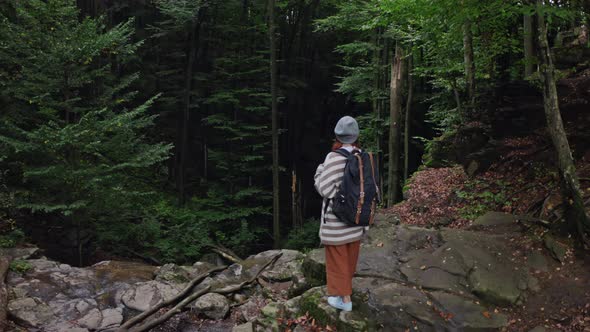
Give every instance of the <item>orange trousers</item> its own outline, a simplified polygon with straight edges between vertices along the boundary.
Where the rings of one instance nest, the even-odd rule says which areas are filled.
[[[355,241],[355,242],[339,245],[326,245],[325,248],[326,264],[327,286],[328,295],[333,296],[348,296],[352,294],[352,279],[355,273],[360,249],[360,241]]]

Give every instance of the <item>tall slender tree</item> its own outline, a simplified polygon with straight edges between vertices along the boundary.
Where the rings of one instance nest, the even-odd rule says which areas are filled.
[[[555,69],[552,58],[547,36],[547,26],[545,20],[544,6],[542,0],[537,0],[537,18],[539,37],[539,54],[541,62],[541,72],[542,76],[544,108],[547,122],[548,130],[557,155],[559,171],[561,176],[564,205],[566,208],[566,216],[573,230],[577,231],[583,243],[586,247],[590,247],[590,238],[587,236],[590,231],[590,223],[585,209],[583,197],[580,189],[580,185],[574,161],[564,127],[560,112],[556,83]]]
[[[400,175],[400,124],[402,109],[402,79],[404,59],[403,49],[400,42],[396,42],[395,55],[392,59],[391,65],[390,98],[389,152],[388,175],[388,206],[391,206],[399,201]]]
[[[407,60],[407,79],[408,91],[406,105],[404,127],[404,181],[408,180],[409,174],[409,147],[410,137],[411,109],[413,98],[414,85],[412,72],[413,66],[413,51],[410,45],[410,53]]]
[[[463,31],[464,64],[465,68],[466,89],[468,102],[469,102],[471,106],[474,102],[475,90],[476,86],[475,77],[475,65],[473,45],[473,38],[471,18],[466,15],[465,20],[462,27]]]
[[[279,211],[280,207],[279,194],[279,132],[278,109],[278,82],[277,77],[278,73],[277,60],[276,37],[275,8],[276,7],[275,0],[268,0],[268,29],[270,53],[271,104],[272,130],[272,161],[273,203],[273,226],[274,248],[280,248],[280,218]]]
[[[534,40],[533,21],[531,13],[524,13],[523,18],[523,26],[524,58],[524,74],[525,78],[526,78],[533,74],[534,62],[533,64],[534,56]]]

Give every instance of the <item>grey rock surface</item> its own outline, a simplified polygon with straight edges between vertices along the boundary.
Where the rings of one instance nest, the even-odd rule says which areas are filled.
[[[219,294],[213,293],[208,293],[198,298],[191,306],[195,311],[206,316],[206,317],[217,320],[222,319],[228,314],[229,310],[229,302],[225,296]]]
[[[508,306],[525,301],[527,293],[542,291],[539,280],[533,276],[538,271],[548,271],[551,264],[542,252],[534,251],[526,254],[526,263],[511,260],[510,233],[494,233],[476,228],[468,230],[444,229],[429,229],[400,225],[398,220],[390,216],[377,215],[375,224],[363,240],[356,276],[353,280],[353,313],[338,312],[326,303],[324,249],[316,249],[305,254],[291,250],[273,250],[260,253],[205,279],[198,289],[208,286],[214,289],[238,284],[253,277],[267,261],[279,253],[281,258],[262,273],[257,284],[227,297],[214,293],[203,295],[190,305],[193,311],[208,319],[205,325],[210,330],[252,331],[256,324],[242,324],[248,321],[264,323],[269,331],[278,328],[277,317],[282,316],[296,318],[309,313],[321,324],[328,324],[340,331],[404,331],[408,329],[423,331],[494,331],[506,326],[508,318],[492,309],[496,306]],[[128,262],[105,261],[83,269],[33,256],[26,261],[33,267],[22,275],[11,272],[7,279],[10,297],[8,308],[11,316],[22,327],[47,331],[113,331],[127,318],[177,295],[190,280],[210,269],[213,264],[201,262],[188,266],[169,264],[160,267]],[[491,214],[481,220],[479,227],[518,227],[508,214]],[[185,312],[168,325],[173,330],[181,326],[187,331],[197,331],[200,327],[192,326],[189,313]],[[567,248],[549,238],[545,243],[555,257],[567,257]]]

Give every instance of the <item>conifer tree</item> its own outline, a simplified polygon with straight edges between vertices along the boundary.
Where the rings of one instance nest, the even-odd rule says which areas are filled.
[[[0,16],[0,59],[3,108],[9,111],[2,114],[1,150],[8,158],[4,161],[22,181],[17,198],[20,207],[57,216],[81,228],[92,229],[99,223],[109,224],[141,218],[141,204],[147,202],[152,189],[149,179],[160,162],[167,158],[169,145],[148,142],[141,133],[154,121],[147,111],[153,100],[134,106],[134,92],[128,88],[138,75],[119,76],[115,74],[133,55],[139,44],[132,41],[132,21],[125,22],[110,29],[106,29],[102,19],[85,18],[79,19],[75,1],[63,0],[32,0],[27,2],[13,1],[16,17]]]

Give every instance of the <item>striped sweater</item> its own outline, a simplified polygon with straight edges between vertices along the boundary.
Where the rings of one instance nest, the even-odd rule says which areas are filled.
[[[324,163],[319,165],[314,176],[316,190],[324,198],[322,206],[320,231],[319,236],[323,245],[339,245],[354,242],[360,240],[365,231],[364,227],[349,226],[344,223],[339,221],[332,211],[332,198],[335,196],[341,184],[346,162],[346,158],[338,153],[330,152],[326,157]]]

